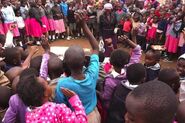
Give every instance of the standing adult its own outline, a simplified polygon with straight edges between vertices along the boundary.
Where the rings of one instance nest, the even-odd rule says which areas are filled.
[[[114,32],[115,27],[116,29],[116,24],[117,24],[115,15],[112,11],[113,7],[111,3],[106,3],[104,6],[104,14],[101,15],[100,18],[99,28],[100,32],[99,31],[100,35],[100,40],[103,40],[104,41],[104,45],[105,51],[104,53],[106,57],[109,57],[112,51],[117,48],[117,41],[116,36]]]

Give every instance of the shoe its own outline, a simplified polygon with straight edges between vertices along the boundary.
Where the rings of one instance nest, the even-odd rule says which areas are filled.
[[[39,47],[41,44],[38,40],[36,43]]]
[[[69,36],[68,35],[67,40],[70,40],[72,38]]]

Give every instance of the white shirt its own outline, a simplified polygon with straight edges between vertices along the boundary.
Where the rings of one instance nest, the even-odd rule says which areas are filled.
[[[15,14],[12,7],[10,6],[6,6],[8,7],[2,7],[2,9],[1,10],[4,21],[4,23],[12,23],[16,21],[15,18]]]
[[[20,15],[19,17],[15,17],[16,19],[17,24],[19,29],[23,29],[25,26],[25,24],[23,19]]]

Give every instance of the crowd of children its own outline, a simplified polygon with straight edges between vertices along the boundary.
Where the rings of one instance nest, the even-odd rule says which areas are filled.
[[[28,2],[22,1],[19,7],[13,2],[3,0],[1,7],[0,44],[0,122],[7,123],[46,123],[44,122],[53,123],[184,123],[185,119],[185,57],[184,50],[185,46],[184,42],[185,36],[184,27],[185,23],[184,18],[185,11],[183,5],[177,2],[173,2],[166,5],[160,5],[156,0],[137,1],[134,3],[130,0],[110,3],[106,1],[97,5],[91,1],[86,4],[72,2],[68,3],[64,0],[59,4],[58,0],[49,1],[43,4],[43,1],[39,0]],[[79,35],[85,35],[90,44],[91,48],[90,53],[85,53],[82,47],[75,45],[69,47],[66,51],[62,60],[55,54],[50,51],[49,41],[67,36],[68,39]],[[167,53],[168,58],[180,51],[176,64],[176,68],[165,68],[160,65],[161,54]],[[34,44],[40,41],[41,45],[44,50],[44,54],[33,57],[38,52],[38,47],[24,45],[29,43],[26,39],[32,40]],[[18,40],[20,47],[15,44],[10,46],[6,46],[8,38],[4,36],[13,33],[14,39]],[[142,51],[145,51],[144,59],[144,63],[141,62]],[[97,39],[101,40],[99,45]]]

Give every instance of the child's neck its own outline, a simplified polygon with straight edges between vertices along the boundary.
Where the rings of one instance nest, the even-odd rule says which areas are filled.
[[[121,70],[123,69],[114,67],[114,69],[117,73],[121,74]]]
[[[71,71],[71,75],[74,79],[79,80],[84,80],[85,79],[85,75],[83,74],[82,70],[74,70],[76,71]]]

